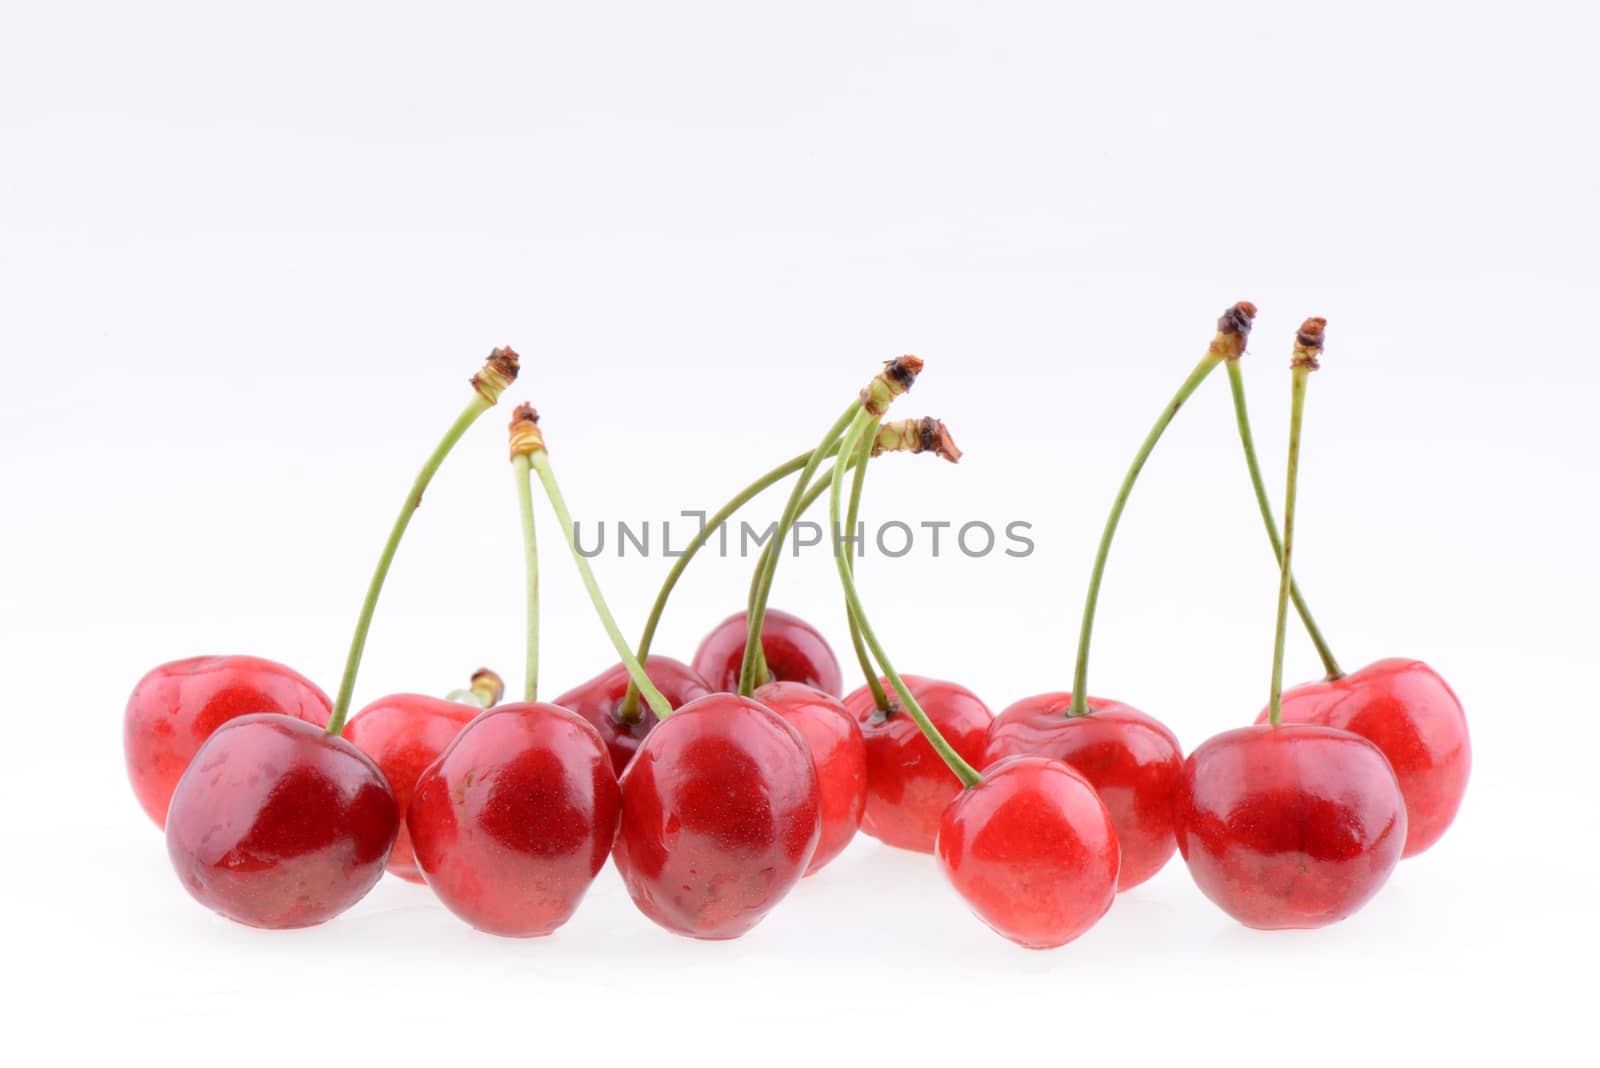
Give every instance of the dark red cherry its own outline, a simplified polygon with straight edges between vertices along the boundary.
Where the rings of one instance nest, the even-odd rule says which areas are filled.
[[[1371,741],[1384,753],[1395,773],[1406,805],[1408,827],[1403,857],[1410,857],[1432,846],[1451,824],[1462,800],[1470,773],[1471,753],[1465,714],[1455,693],[1434,670],[1421,661],[1395,658],[1381,660],[1337,680],[1314,682],[1284,692],[1282,700],[1282,722],[1313,723],[1348,730]],[[1268,720],[1264,710],[1257,722]]]
[[[984,770],[982,783],[962,791],[942,814],[936,852],[945,874],[976,914],[998,933],[1027,948],[1053,948],[1075,939],[1101,918],[1113,903],[1118,886],[1119,847],[1111,815],[1086,776],[1058,761],[1037,756],[1012,756]]]
[[[1277,727],[1258,725],[1225,732],[1206,741],[1186,759],[1175,802],[1174,820],[1178,846],[1194,879],[1206,896],[1246,926],[1267,929],[1322,927],[1353,914],[1379,890],[1399,860],[1406,834],[1406,810],[1392,768],[1375,745],[1350,732],[1317,725],[1288,724]]]
[[[657,723],[656,717],[642,698],[638,704],[639,719],[629,724],[617,716],[629,685],[627,667],[620,663],[556,698],[553,703],[574,711],[596,727],[610,752],[616,774],[620,776],[643,740]],[[691,667],[670,657],[650,655],[644,663],[646,674],[674,709],[713,692],[712,687]]]
[[[360,900],[380,878],[399,827],[398,808],[387,781],[373,760],[347,741],[305,721],[277,714],[236,717],[217,730],[203,745],[173,792],[166,828],[167,850],[181,881],[196,900],[232,920],[257,928],[291,928],[315,925],[336,916]]]
[[[861,728],[868,764],[868,798],[860,830],[892,846],[932,854],[943,812],[961,789],[961,783],[927,742],[911,715],[902,710],[886,679],[881,681],[892,703],[888,716],[878,713],[870,690],[862,686],[844,698],[844,704]],[[981,768],[991,712],[972,692],[957,684],[905,674],[901,678],[940,733],[969,764]]]
[[[768,609],[763,619],[762,646],[772,681],[798,682],[836,697],[842,693],[842,677],[838,660],[819,631],[798,617],[775,609]],[[692,666],[715,691],[737,692],[748,627],[748,613],[740,612],[725,619],[703,639],[693,658]]]
[[[749,931],[798,883],[820,839],[818,781],[806,744],[797,731],[764,704],[730,694],[714,694],[684,706],[650,732],[621,778],[623,813],[612,858],[633,900],[645,915],[670,931],[703,939],[730,939]]]
[[[773,710],[800,733],[809,750],[818,779],[821,831],[819,843],[805,874],[814,874],[842,852],[858,831],[867,799],[867,771],[865,745],[856,721],[837,698],[796,682],[774,682],[755,689],[755,699]]]
[[[415,786],[424,769],[433,763],[463,728],[483,710],[477,706],[420,694],[395,694],[372,702],[349,719],[342,736],[373,759],[389,782],[399,808],[401,824],[395,845],[388,858],[387,870],[411,882],[424,881],[417,866],[406,821]]]
[[[547,703],[513,703],[480,713],[420,776],[407,819],[418,863],[428,884],[452,912],[476,928],[496,935],[526,937],[547,935],[570,918],[610,852],[617,828],[621,794],[604,741],[592,725],[567,709]]]
[[[162,664],[145,675],[136,686],[126,706],[124,725],[125,756],[129,777],[139,802],[158,826],[164,827],[173,790],[203,742],[226,721],[253,713],[278,713],[325,727],[331,712],[330,700],[314,683],[282,664],[253,656],[198,656]]]
[[[983,766],[1016,755],[1036,755],[1058,760],[1078,770],[1092,784],[1111,815],[1122,854],[1118,890],[1126,890],[1151,878],[1177,850],[1172,825],[1172,804],[1184,757],[1176,737],[1160,722],[1131,706],[1102,698],[1088,698],[1090,714],[1077,717],[1066,715],[1072,701],[1069,693],[1048,693],[1022,699],[1001,712],[989,727]]]

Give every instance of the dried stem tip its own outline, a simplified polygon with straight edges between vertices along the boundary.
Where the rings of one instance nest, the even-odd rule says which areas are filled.
[[[486,702],[485,707],[491,707],[499,703],[504,696],[505,688],[503,679],[491,669],[485,667],[479,669],[472,674],[470,682],[470,690]]]
[[[545,444],[539,424],[539,415],[530,403],[522,403],[515,408],[509,427],[510,458],[514,459],[519,456],[532,456],[545,450]]]
[[[1218,320],[1216,333],[1210,345],[1211,354],[1221,359],[1236,360],[1243,354],[1257,310],[1253,302],[1241,301],[1228,308]]]
[[[472,387],[491,405],[496,404],[502,393],[516,380],[520,365],[519,355],[509,347],[501,347],[492,350],[483,367],[471,380]]]
[[[1320,357],[1323,348],[1326,319],[1321,317],[1312,317],[1304,320],[1297,333],[1290,367],[1294,369],[1317,370],[1320,365]]]
[[[913,355],[903,355],[885,363],[883,370],[870,381],[860,394],[860,401],[864,410],[879,418],[885,414],[895,398],[909,391],[923,367],[923,360]]]
[[[930,417],[903,419],[882,424],[878,429],[871,453],[875,456],[885,452],[908,452],[912,453],[931,452],[952,463],[958,462],[962,454],[943,421]]]

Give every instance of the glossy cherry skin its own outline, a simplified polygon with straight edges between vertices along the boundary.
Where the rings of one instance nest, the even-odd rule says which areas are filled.
[[[819,793],[820,841],[804,874],[813,875],[843,851],[859,829],[867,798],[867,774],[866,751],[858,724],[837,698],[799,683],[774,682],[755,689],[754,698],[774,711],[799,732],[808,747],[817,776]]]
[[[610,752],[616,774],[620,776],[643,740],[655,726],[657,718],[643,699],[638,703],[639,719],[632,723],[623,722],[617,715],[629,685],[627,667],[619,663],[599,675],[559,696],[553,703],[574,711],[596,727]],[[674,709],[713,692],[712,688],[698,672],[680,661],[668,657],[651,655],[644,663],[646,674]]]
[[[821,830],[817,776],[804,740],[783,718],[759,702],[729,694],[715,694],[683,706],[649,734],[621,778],[623,813],[612,858],[634,902],[647,917],[668,930],[700,939],[731,939],[755,926],[801,879],[817,847]]]
[[[772,681],[798,682],[836,697],[842,693],[842,676],[838,660],[820,632],[799,617],[774,609],[767,609],[762,626],[762,646]],[[737,693],[748,627],[748,613],[740,612],[727,618],[707,634],[694,654],[692,665],[715,691]]]
[[[387,861],[387,870],[407,880],[420,883],[424,880],[415,859],[406,820],[415,786],[425,768],[433,763],[463,728],[483,710],[477,706],[420,694],[395,694],[369,704],[349,719],[342,735],[373,759],[387,778],[399,807],[401,823],[397,839]]]
[[[1313,682],[1283,693],[1281,721],[1288,723],[1312,723],[1344,729],[1368,739],[1384,753],[1395,773],[1406,803],[1408,827],[1403,857],[1410,857],[1432,846],[1451,824],[1462,800],[1470,773],[1471,753],[1465,714],[1457,697],[1444,680],[1422,661],[1394,658],[1379,661],[1337,680]],[[1265,709],[1256,722],[1267,722]]]
[[[140,804],[159,827],[164,827],[173,790],[200,747],[222,724],[243,715],[275,712],[325,727],[332,707],[325,693],[308,679],[282,664],[252,656],[197,656],[160,665],[142,677],[129,699],[124,718],[124,745],[128,775]]]
[[[1203,743],[1186,759],[1173,810],[1178,847],[1197,885],[1212,901],[1246,926],[1263,929],[1318,928],[1352,915],[1380,889],[1399,860],[1406,835],[1406,809],[1392,769],[1376,746],[1353,733],[1319,725],[1288,724],[1277,727],[1258,725],[1225,732]]]
[[[1058,761],[1035,755],[1007,757],[985,770],[981,783],[961,792],[942,814],[936,852],[945,874],[976,914],[999,934],[1027,948],[1054,948],[1073,940],[1098,921],[1112,905],[1118,886],[1119,846],[1111,814],[1085,775]]]
[[[359,901],[379,879],[399,828],[399,810],[389,786],[377,764],[349,742],[303,720],[276,714],[242,715],[219,728],[201,748],[173,794],[165,830],[169,856],[185,888],[201,903],[240,924],[275,929],[312,926],[334,917]]]
[[[885,679],[883,685],[891,700],[890,715],[879,714],[870,691],[864,686],[845,697],[844,704],[860,726],[867,755],[869,795],[860,830],[892,846],[932,854],[944,810],[962,789],[959,781],[925,739],[912,716],[903,710]],[[982,768],[987,731],[993,717],[988,708],[970,691],[958,684],[905,674],[901,678],[940,733],[969,764]]]
[[[620,811],[620,791],[604,741],[591,723],[567,709],[547,703],[512,703],[483,712],[458,735],[418,781],[407,819],[418,862],[428,884],[451,911],[477,929],[502,936],[529,937],[548,935],[571,917],[611,850]]]
[[[1000,713],[989,726],[983,766],[1016,755],[1036,755],[1058,760],[1078,770],[1092,784],[1111,815],[1122,854],[1118,890],[1125,890],[1144,882],[1160,870],[1177,850],[1172,825],[1172,804],[1184,758],[1175,735],[1160,722],[1131,706],[1101,698],[1089,698],[1089,715],[1069,717],[1070,693],[1048,693],[1021,699]]]

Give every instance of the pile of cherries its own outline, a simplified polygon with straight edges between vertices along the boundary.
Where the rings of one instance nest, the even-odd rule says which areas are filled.
[[[137,799],[165,833],[178,878],[198,901],[236,922],[273,929],[318,925],[352,906],[388,871],[427,886],[472,927],[503,936],[547,935],[568,920],[609,855],[639,910],[668,930],[702,939],[736,938],[752,928],[803,878],[834,860],[859,830],[891,846],[935,854],[950,883],[991,928],[1024,947],[1057,947],[1077,937],[1179,851],[1202,892],[1240,922],[1255,928],[1316,928],[1353,914],[1379,890],[1400,859],[1428,849],[1452,822],[1465,789],[1471,754],[1462,706],[1439,674],[1418,660],[1386,659],[1346,675],[1335,662],[1291,573],[1305,386],[1322,353],[1324,321],[1306,320],[1294,341],[1284,523],[1278,528],[1255,454],[1239,366],[1256,308],[1241,302],[1223,314],[1208,349],[1144,440],[1110,510],[1089,579],[1071,691],[1028,696],[994,716],[976,694],[953,682],[897,673],[870,623],[847,540],[835,538],[834,559],[863,685],[846,695],[840,665],[821,633],[803,620],[766,607],[781,553],[795,520],[826,493],[832,530],[856,529],[869,462],[884,452],[928,452],[954,462],[961,454],[938,419],[884,419],[923,368],[915,356],[889,361],[817,442],[745,488],[709,521],[670,570],[636,647],[626,643],[581,552],[533,409],[518,407],[509,435],[527,567],[528,619],[524,701],[501,704],[504,683],[485,669],[449,698],[394,693],[348,715],[359,661],[382,585],[421,495],[457,441],[516,379],[518,355],[499,348],[472,379],[472,398],[418,474],[378,562],[357,625],[336,699],[287,666],[249,656],[206,656],[160,665],[138,682],[124,717],[127,765]],[[1110,546],[1135,480],[1174,414],[1217,366],[1227,367],[1244,456],[1281,577],[1269,704],[1252,725],[1219,734],[1185,756],[1174,733],[1155,718],[1116,700],[1087,696],[1090,636]],[[793,485],[754,572],[747,607],[712,629],[688,664],[649,651],[672,589],[707,538],[757,494],[793,477]],[[539,591],[532,483],[537,476],[620,663],[547,703],[537,699]],[[1328,670],[1325,680],[1282,691],[1282,662],[1291,601]]]

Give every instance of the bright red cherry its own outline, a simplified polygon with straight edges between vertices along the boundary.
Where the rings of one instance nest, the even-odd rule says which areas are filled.
[[[424,880],[415,858],[405,819],[419,778],[471,720],[483,711],[477,706],[420,694],[395,694],[370,703],[349,719],[342,735],[374,760],[389,782],[399,808],[401,822],[397,839],[387,861],[387,870],[407,880],[420,883]]]
[[[218,729],[198,752],[174,791],[165,828],[169,855],[184,887],[200,902],[232,920],[255,927],[280,929],[315,925],[336,916],[360,900],[380,878],[399,827],[398,806],[378,765],[356,747],[310,723],[276,713],[239,716]]]
[[[942,814],[936,852],[945,874],[976,914],[1001,935],[1027,948],[1054,948],[1075,939],[1101,918],[1113,903],[1118,886],[1119,847],[1111,815],[1087,777],[1059,761],[1037,756],[1014,756],[986,768],[981,783],[962,791]]]
[[[1410,857],[1432,846],[1452,823],[1464,794],[1470,770],[1471,756],[1467,725],[1461,703],[1446,682],[1429,666],[1413,659],[1384,659],[1336,680],[1313,682],[1285,692],[1282,698],[1282,722],[1313,723],[1347,730],[1371,741],[1384,753],[1395,773],[1407,806],[1407,832],[1403,857]],[[1257,722],[1267,722],[1265,710]]]
[[[1397,781],[1387,760],[1374,744],[1349,732],[1319,725],[1287,724],[1276,727],[1259,725],[1224,732],[1202,744],[1186,760],[1175,803],[1174,820],[1178,846],[1197,884],[1206,896],[1246,926],[1267,929],[1322,927],[1353,914],[1380,889],[1399,860],[1406,834],[1406,811]]]
[[[836,697],[842,693],[842,675],[837,658],[819,631],[798,617],[775,609],[767,609],[762,623],[762,646],[772,681],[798,682]],[[693,658],[693,667],[713,689],[723,692],[737,692],[748,629],[748,614],[740,611],[721,622],[703,639]]]
[[[927,741],[910,714],[901,709],[887,680],[882,681],[892,704],[887,716],[877,711],[871,691],[863,686],[845,697],[844,704],[861,728],[868,764],[868,798],[860,830],[892,846],[932,854],[943,812],[962,787]],[[982,767],[986,736],[993,715],[975,694],[958,684],[904,674],[901,678],[944,739],[971,765]]]
[[[569,920],[610,852],[617,828],[621,795],[604,742],[592,724],[563,707],[544,703],[513,703],[482,712],[420,777],[407,819],[418,863],[429,885],[452,912],[476,928],[497,935],[521,937],[545,936]]]
[[[766,705],[731,694],[714,694],[684,706],[650,732],[621,778],[623,813],[612,858],[635,903],[646,916],[670,931],[703,939],[731,939],[748,932],[800,881],[820,838],[818,780],[806,745],[799,733]]]
[[[163,664],[148,672],[136,686],[127,704],[124,723],[125,755],[129,777],[139,802],[158,826],[164,827],[173,790],[201,746],[224,722],[253,713],[278,713],[325,727],[332,709],[328,697],[314,683],[282,664],[254,656],[200,656]]]
[[[620,776],[643,740],[655,726],[658,718],[643,699],[637,701],[638,719],[634,723],[623,722],[618,713],[630,683],[626,666],[620,663],[556,698],[553,703],[574,711],[596,727],[610,752],[615,773]],[[647,676],[674,709],[712,693],[712,688],[698,672],[680,661],[668,657],[652,655],[647,657],[644,665]]]
[[[1088,715],[1069,716],[1070,693],[1048,693],[1022,699],[1001,712],[989,727],[983,767],[1010,756],[1035,755],[1061,761],[1079,771],[1094,787],[1111,815],[1122,854],[1118,890],[1126,890],[1152,877],[1177,851],[1172,824],[1172,804],[1184,758],[1178,742],[1170,730],[1149,715],[1117,701],[1090,697]]]
[[[774,682],[755,689],[754,698],[774,711],[799,732],[809,750],[818,779],[821,832],[819,844],[804,874],[812,875],[841,853],[858,831],[866,805],[868,780],[865,745],[856,721],[837,698],[796,682]]]

